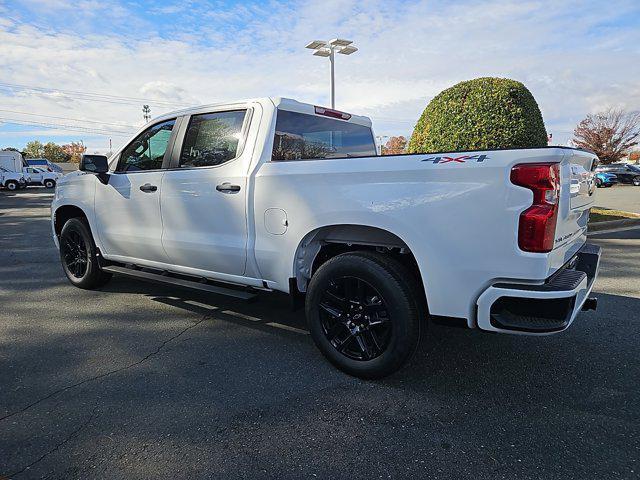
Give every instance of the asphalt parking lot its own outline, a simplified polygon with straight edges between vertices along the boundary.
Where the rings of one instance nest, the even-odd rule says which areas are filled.
[[[596,206],[605,208],[640,213],[640,188],[632,185],[617,185],[607,188],[601,188],[597,190],[596,201]]]
[[[79,291],[66,281],[51,237],[48,214],[51,194],[31,189],[15,194],[0,193],[0,475],[8,478],[91,479],[306,478],[631,479],[640,472],[640,355],[640,229],[594,235],[593,240],[605,248],[597,292],[600,302],[598,312],[584,312],[567,333],[541,338],[484,334],[480,332],[433,326],[411,365],[383,381],[370,382],[353,379],[333,369],[318,353],[306,332],[302,312],[290,313],[286,297],[267,294],[250,304],[117,278],[100,291]]]

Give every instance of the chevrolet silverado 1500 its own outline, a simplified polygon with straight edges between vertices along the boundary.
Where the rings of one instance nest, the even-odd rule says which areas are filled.
[[[562,147],[377,156],[370,119],[278,97],[181,110],[155,119],[111,157],[85,155],[77,172],[59,179],[52,207],[52,230],[67,277],[78,288],[98,288],[115,273],[248,299],[258,291],[282,291],[305,303],[306,316],[314,343],[333,364],[354,376],[379,378],[400,368],[414,352],[428,319],[499,333],[543,335],[564,331],[583,308],[595,308],[595,299],[588,298],[598,271],[600,249],[586,242],[587,221],[594,198],[596,155],[586,151]]]

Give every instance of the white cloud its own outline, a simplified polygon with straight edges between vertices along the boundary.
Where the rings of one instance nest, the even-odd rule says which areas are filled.
[[[212,8],[208,3],[190,2],[186,10],[177,3],[156,11],[166,23],[156,29],[145,19],[130,19],[117,4],[120,22],[136,22],[146,28],[126,29],[127,23],[114,22],[114,31],[79,33],[71,26],[63,31],[32,27],[26,22],[0,22],[0,81],[131,97],[152,98],[186,104],[215,102],[256,96],[283,95],[318,104],[328,104],[328,63],[302,47],[311,39],[339,36],[355,39],[360,50],[350,57],[337,56],[337,108],[373,116],[377,131],[383,134],[410,133],[415,120],[431,97],[458,81],[485,75],[511,77],[525,82],[539,102],[547,125],[560,142],[585,114],[613,105],[640,110],[640,62],[630,60],[639,52],[640,28],[618,28],[616,23],[626,15],[639,15],[634,0],[603,3],[536,1],[510,2],[500,1],[460,3],[316,0],[291,6],[275,2],[259,5],[239,5],[233,9]],[[16,94],[0,87],[1,108],[89,119],[140,125],[142,101],[127,106],[113,102],[86,102],[71,94]],[[172,108],[151,102],[153,116]],[[97,3],[84,2],[85,9],[98,9]],[[175,22],[167,22],[167,15],[180,13]]]

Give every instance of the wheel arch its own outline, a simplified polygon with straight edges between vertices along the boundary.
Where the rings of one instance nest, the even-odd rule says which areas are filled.
[[[419,265],[411,249],[401,237],[390,231],[382,228],[358,224],[334,224],[316,228],[305,235],[299,243],[295,251],[293,266],[294,275],[291,282],[292,286],[296,286],[298,291],[304,293],[313,274],[323,263],[339,254],[350,251],[365,250],[371,250],[390,255],[397,259],[415,275],[421,290],[426,300],[426,287],[423,283]]]
[[[88,217],[86,213],[83,209],[75,205],[68,204],[66,205],[62,205],[56,208],[54,212],[54,219],[53,221],[54,231],[58,239],[64,225],[69,219],[74,218],[82,217],[88,220]]]

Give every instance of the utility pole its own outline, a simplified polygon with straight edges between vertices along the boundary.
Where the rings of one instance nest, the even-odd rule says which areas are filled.
[[[151,118],[150,111],[150,106],[145,104],[142,108],[143,116],[145,123],[148,123]]]
[[[352,45],[353,41],[337,38],[329,41],[315,40],[306,45],[305,47],[314,50],[313,56],[329,57],[330,63],[330,98],[331,108],[335,110],[335,52],[345,55],[350,55],[356,52],[358,49]]]

